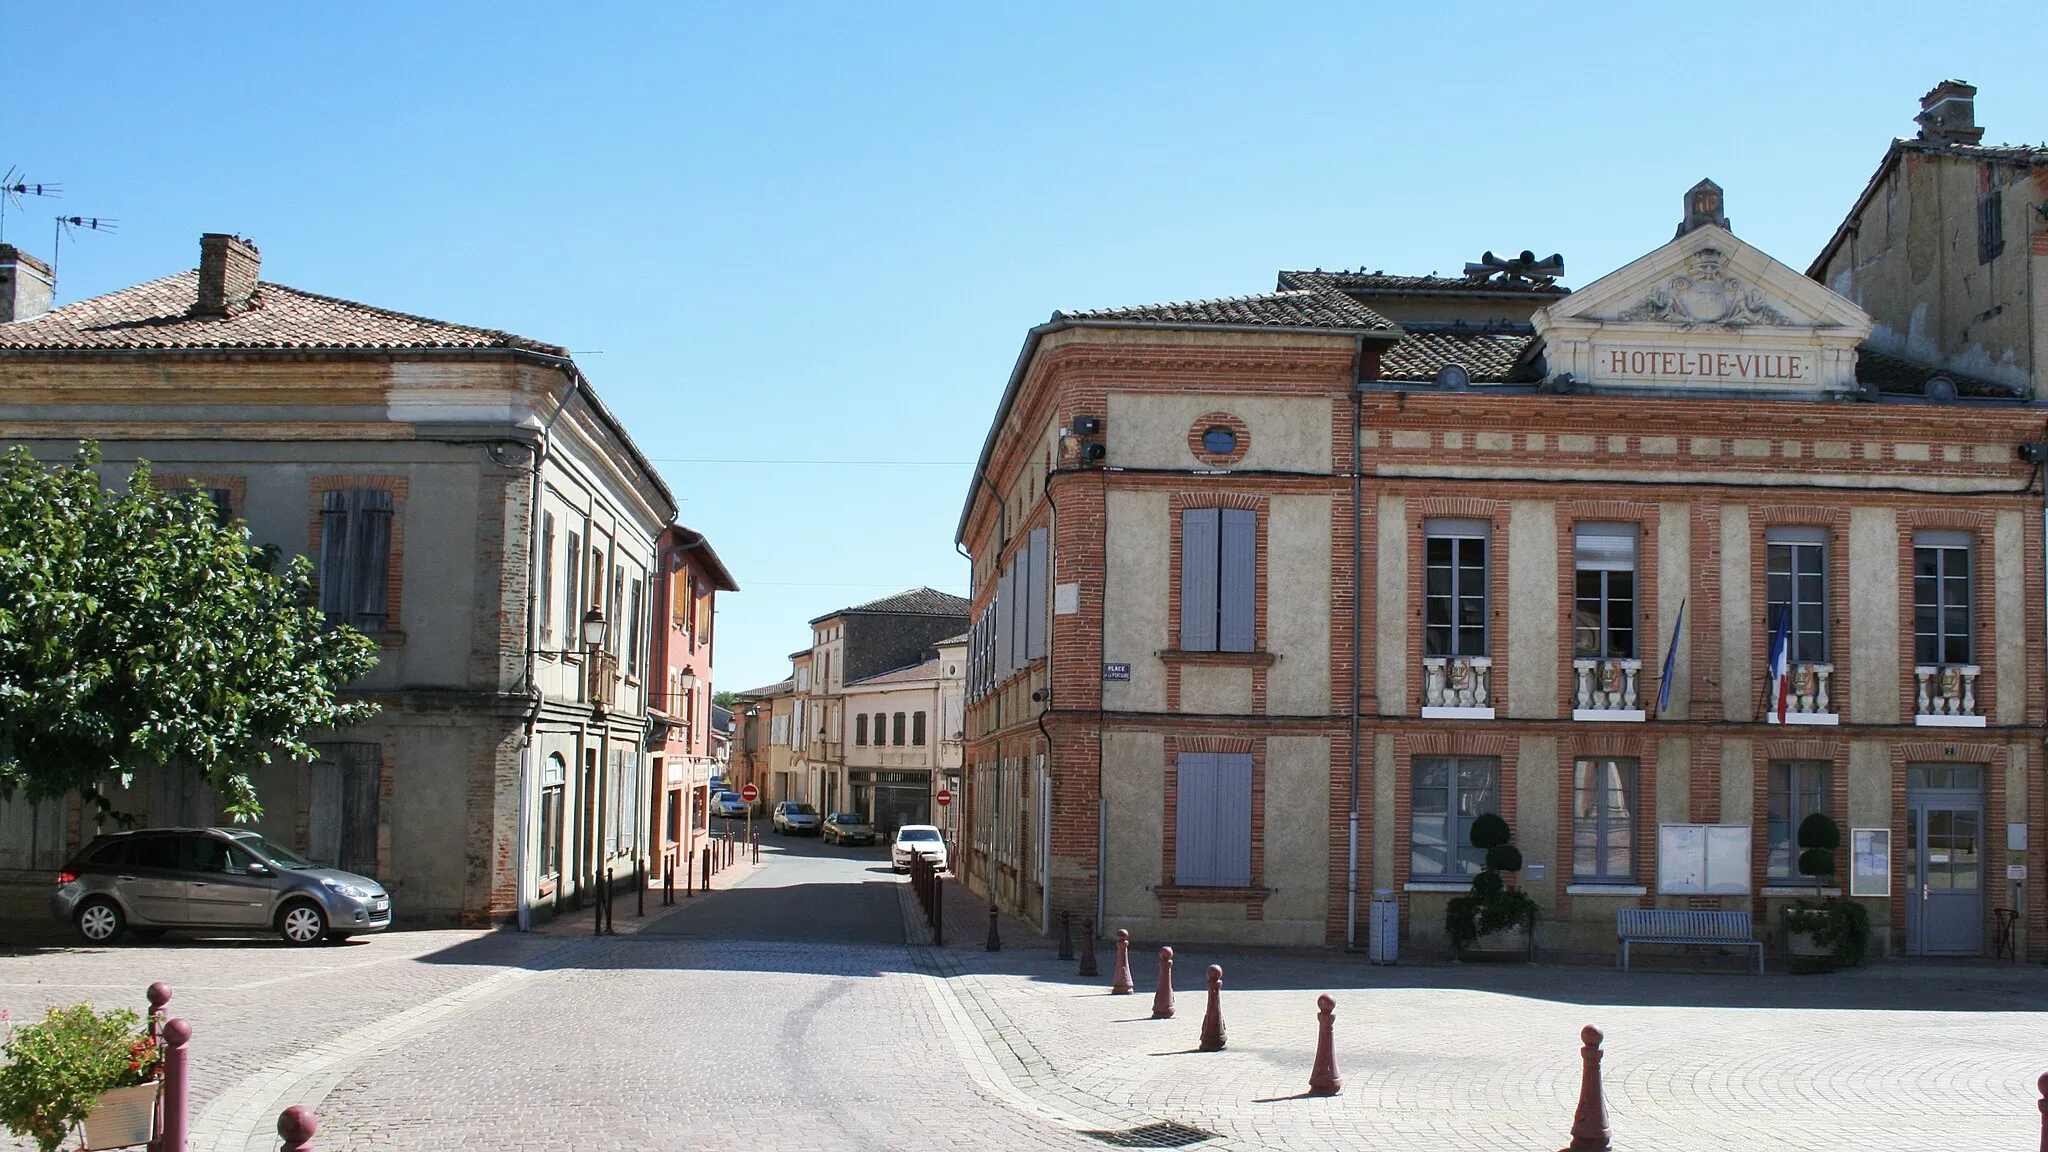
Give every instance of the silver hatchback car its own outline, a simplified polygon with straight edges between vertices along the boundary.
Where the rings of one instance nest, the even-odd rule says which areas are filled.
[[[205,933],[276,933],[291,945],[309,945],[387,929],[393,916],[387,891],[373,879],[315,864],[247,829],[154,829],[103,835],[88,845],[60,872],[51,907],[56,920],[74,924],[85,943],[110,946],[128,932],[149,941],[174,928]]]

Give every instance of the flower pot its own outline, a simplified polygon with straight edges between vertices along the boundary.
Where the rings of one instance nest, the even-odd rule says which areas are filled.
[[[1835,954],[1832,946],[1818,943],[1811,932],[1798,930],[1788,930],[1786,936],[1786,950],[1788,955],[1794,957],[1832,960]]]
[[[1499,930],[1479,936],[1470,947],[1461,953],[1462,959],[1498,961],[1527,961],[1531,954],[1530,928],[1524,926]]]
[[[147,1143],[156,1136],[156,1105],[161,1083],[153,1081],[144,1085],[107,1090],[84,1119],[85,1150],[124,1148]]]

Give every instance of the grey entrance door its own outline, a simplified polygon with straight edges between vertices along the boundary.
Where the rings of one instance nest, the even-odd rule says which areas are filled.
[[[1984,949],[1984,830],[1981,768],[1975,766],[1927,765],[1908,769],[1906,882],[1907,952],[1918,955],[1980,955]]]

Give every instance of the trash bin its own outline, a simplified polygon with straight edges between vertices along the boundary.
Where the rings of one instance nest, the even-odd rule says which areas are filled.
[[[1370,908],[1368,954],[1371,963],[1390,965],[1398,962],[1398,947],[1399,904],[1392,889],[1374,889]]]

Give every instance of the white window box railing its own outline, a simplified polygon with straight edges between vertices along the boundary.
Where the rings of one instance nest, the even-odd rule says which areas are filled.
[[[1839,716],[1835,713],[1831,694],[1833,666],[1828,663],[1802,662],[1791,665],[1784,724],[1839,725]],[[1778,676],[1770,677],[1770,691],[1766,708],[1766,722],[1778,723],[1777,703],[1779,689]]]
[[[1641,661],[1637,659],[1595,658],[1575,658],[1573,664],[1575,681],[1573,719],[1585,721],[1641,722],[1647,718],[1640,705],[1640,683]]]
[[[1976,684],[1980,673],[1980,666],[1965,664],[1915,665],[1916,691],[1916,725],[1924,726],[1983,727],[1987,720],[1977,712]]]
[[[1423,718],[1466,719],[1494,719],[1495,702],[1491,686],[1491,658],[1484,656],[1425,656],[1423,660],[1424,688],[1422,714]]]

